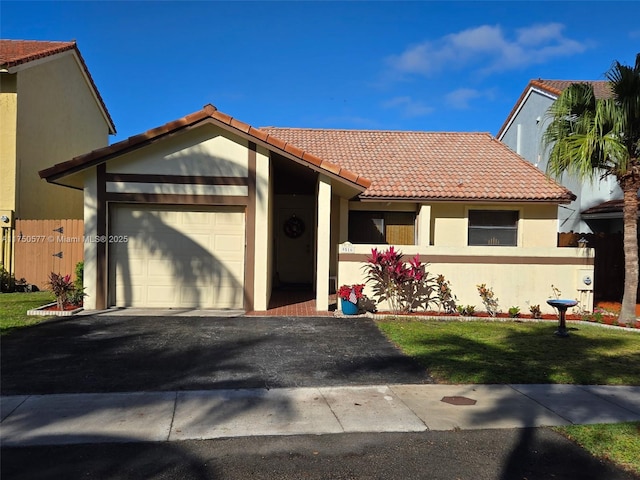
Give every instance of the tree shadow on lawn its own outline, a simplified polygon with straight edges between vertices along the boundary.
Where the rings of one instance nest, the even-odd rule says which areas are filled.
[[[637,348],[623,348],[626,341],[640,345],[640,336],[624,332],[625,338],[603,330],[600,337],[582,335],[581,327],[570,327],[570,337],[564,338],[553,335],[555,328],[540,323],[525,329],[503,326],[508,331],[500,345],[491,345],[472,338],[451,334],[419,339],[406,346],[407,350],[427,347],[428,351],[414,354],[415,358],[437,379],[447,378],[446,383],[509,384],[565,384],[588,385],[640,385],[640,353]],[[536,428],[519,428],[519,436],[503,466],[499,479],[531,478],[532,470],[540,459],[534,447]],[[482,424],[482,418],[512,418],[522,425],[536,425],[537,409],[514,409],[509,399],[498,400],[488,411],[478,411],[477,416],[478,424]],[[576,413],[575,407],[566,399],[567,412]],[[474,325],[469,323],[468,328],[473,329]],[[617,353],[622,349],[629,353]]]
[[[448,334],[415,341],[413,347],[420,349],[427,347],[429,351],[417,353],[413,356],[438,380],[446,379],[445,383],[512,383],[545,384],[550,383],[630,385],[640,385],[640,348],[621,354],[617,353],[625,341],[604,330],[599,338],[581,335],[581,327],[570,327],[570,337],[564,338],[552,335],[556,328],[541,324],[526,329],[503,326],[508,332],[499,346],[492,345],[466,337]],[[640,347],[640,335],[626,333],[629,342],[637,342]],[[475,325],[469,324],[471,330]]]

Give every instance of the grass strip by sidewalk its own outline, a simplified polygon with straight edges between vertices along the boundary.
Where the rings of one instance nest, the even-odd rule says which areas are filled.
[[[472,321],[474,322],[395,319],[390,318],[377,322],[380,329],[407,354],[423,365],[438,383],[526,383],[591,384],[614,385],[640,385],[640,333],[607,329],[595,325],[569,324],[570,337],[563,338],[552,335],[558,326],[554,323]]]
[[[55,301],[55,297],[51,292],[45,291],[40,292],[22,293],[0,293],[0,335],[5,335],[16,329],[40,323],[50,317],[42,316],[27,316],[27,311]]]
[[[640,422],[627,422],[629,423],[586,425],[576,425],[552,428],[587,450],[593,455],[599,458],[612,461],[629,471],[640,474]]]

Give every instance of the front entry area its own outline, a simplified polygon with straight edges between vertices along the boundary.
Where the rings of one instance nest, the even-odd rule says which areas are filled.
[[[314,214],[315,198],[309,195],[277,195],[275,199],[276,215],[275,235],[276,249],[275,267],[276,275],[276,284],[277,288],[290,287],[302,288],[306,286],[311,291],[314,270],[315,218]]]
[[[197,208],[192,206],[114,205],[110,210],[110,242],[108,246],[110,305],[120,307],[153,308],[181,308],[242,309],[244,297],[245,228],[245,213],[243,207],[215,207]]]

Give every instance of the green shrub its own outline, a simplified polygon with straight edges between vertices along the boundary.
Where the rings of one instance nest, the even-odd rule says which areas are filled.
[[[14,276],[7,271],[1,263],[0,265],[0,292],[13,292],[15,288],[15,281]]]

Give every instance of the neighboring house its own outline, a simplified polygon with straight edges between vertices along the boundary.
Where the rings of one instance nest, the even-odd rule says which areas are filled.
[[[202,110],[102,149],[96,150],[43,170],[39,174],[48,181],[85,191],[85,261],[86,309],[111,307],[218,308],[266,311],[272,292],[284,284],[313,287],[318,311],[328,310],[330,280],[337,276],[337,283],[364,283],[362,268],[372,247],[393,244],[408,255],[420,254],[432,273],[444,273],[461,303],[479,305],[476,285],[483,282],[494,288],[503,308],[529,303],[544,306],[554,284],[571,298],[580,297],[585,308],[591,309],[590,287],[581,280],[593,273],[593,251],[586,248],[556,248],[557,205],[569,202],[575,197],[487,133],[447,133],[271,128],[255,128],[207,105]]]
[[[547,112],[549,108],[564,90],[573,83],[592,83],[596,98],[609,98],[611,94],[608,81],[574,81],[537,79],[529,82],[497,134],[497,138],[544,172],[547,166],[548,154],[542,142],[542,136],[550,121]],[[558,213],[558,232],[570,232],[587,233],[596,232],[614,233],[622,230],[622,209],[607,209],[606,215],[602,213],[595,213],[592,209],[600,210],[598,205],[622,198],[622,192],[613,176],[593,181],[581,181],[565,173],[559,181],[576,195],[576,199],[567,205],[560,205]]]
[[[3,236],[2,263],[6,266],[11,264],[11,241],[15,220],[64,219],[83,219],[83,192],[45,183],[38,177],[38,171],[52,164],[107,145],[109,134],[115,134],[115,127],[75,42],[60,42],[13,40],[0,40],[0,214]]]

